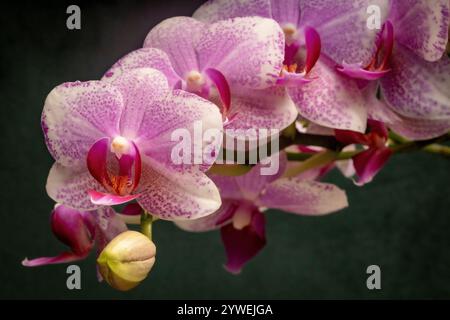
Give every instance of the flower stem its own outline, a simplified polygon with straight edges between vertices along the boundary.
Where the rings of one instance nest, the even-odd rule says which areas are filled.
[[[445,145],[437,144],[432,144],[423,148],[423,151],[430,153],[439,154],[448,157],[450,157],[450,147]]]
[[[151,241],[152,239],[152,225],[154,220],[152,215],[145,211],[143,212],[141,216],[141,233],[142,233],[147,236]]]
[[[332,136],[315,135],[299,133],[294,134],[281,135],[279,139],[279,150],[282,150],[290,146],[295,145],[320,146],[326,148],[330,152],[319,157],[317,153],[307,152],[286,152],[289,161],[302,161],[308,163],[296,169],[302,172],[306,170],[320,165],[329,163],[330,158],[335,161],[348,160],[366,149],[362,149],[353,151],[341,151],[343,146]],[[395,153],[402,153],[420,151],[447,156],[450,157],[450,146],[439,144],[450,140],[450,133],[432,139],[417,141],[410,141],[402,137],[395,133],[390,132],[389,137],[391,150]],[[210,170],[211,173],[227,176],[237,176],[245,174],[251,169],[252,165],[246,164],[224,164],[219,165],[215,164]],[[271,154],[270,142],[268,148],[268,154]],[[258,162],[261,160],[258,153]],[[243,159],[249,159],[248,156]],[[237,158],[235,153],[235,160]]]

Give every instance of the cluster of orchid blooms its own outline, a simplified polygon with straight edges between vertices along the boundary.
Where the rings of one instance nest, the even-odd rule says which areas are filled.
[[[345,192],[334,185],[318,181],[335,166],[359,185],[369,183],[393,153],[422,141],[422,146],[447,138],[450,127],[450,61],[446,52],[449,24],[449,0],[321,0],[216,0],[205,3],[190,17],[168,18],[150,30],[141,48],[126,55],[113,65],[100,80],[63,83],[52,90],[46,99],[42,116],[42,126],[47,147],[55,162],[49,173],[46,188],[49,196],[57,203],[51,215],[52,232],[71,249],[57,256],[22,261],[26,267],[83,260],[96,245],[98,276],[117,289],[128,290],[140,283],[154,265],[156,249],[151,239],[152,222],[159,219],[172,221],[183,230],[196,232],[220,229],[227,258],[226,269],[235,274],[265,246],[265,210],[271,208],[302,215],[325,215],[348,206]],[[231,128],[245,130],[267,128],[279,130],[280,150],[273,150],[266,156],[277,159],[279,167],[275,174],[263,175],[260,170],[263,164],[214,164],[227,136],[221,132]],[[172,152],[178,142],[172,139],[171,132],[182,127],[193,133],[194,123],[201,121],[202,135],[211,129],[219,130],[221,136],[201,142],[206,159],[200,163],[173,163]],[[368,6],[376,6],[380,28],[368,28]],[[127,230],[127,224],[141,224],[141,232]]]

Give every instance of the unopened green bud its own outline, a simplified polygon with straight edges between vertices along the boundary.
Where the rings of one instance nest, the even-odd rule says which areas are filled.
[[[145,279],[155,263],[156,247],[150,239],[141,233],[134,231],[125,231],[114,238],[102,251],[97,260],[100,272],[107,283],[117,290],[126,291],[131,289],[138,285],[141,281]]]

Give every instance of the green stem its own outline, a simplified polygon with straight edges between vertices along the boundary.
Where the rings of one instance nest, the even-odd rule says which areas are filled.
[[[148,212],[144,212],[141,216],[141,233],[142,233],[147,236],[151,241],[152,239],[152,225],[154,220],[152,216]]]
[[[423,151],[431,153],[438,154],[448,157],[450,157],[450,147],[445,145],[436,144],[432,144],[423,148]]]
[[[293,177],[298,175],[308,170],[319,167],[322,167],[336,160],[337,154],[336,152],[330,150],[326,150],[315,154],[308,159],[302,162],[295,166],[288,168],[284,174],[285,177]]]
[[[276,150],[272,150],[272,141],[263,146],[267,149],[267,153],[266,157],[269,157],[273,152],[277,152],[286,148],[293,145],[298,145],[317,146],[325,148],[334,151],[339,151],[343,146],[332,136],[298,133],[286,135],[282,134],[278,137],[278,147]],[[249,163],[250,157],[246,151],[237,151],[232,152],[232,159],[226,158],[227,153],[227,149],[223,149],[224,160],[232,160],[235,162],[239,159],[245,159],[245,165],[252,165],[255,163]],[[255,151],[256,155],[256,162],[258,163],[262,160],[260,157],[260,149],[259,145]]]
[[[337,161],[350,159],[364,150],[364,149],[352,151],[338,151],[342,149],[342,145],[331,136],[314,135],[298,133],[294,135],[281,135],[279,141],[279,150],[282,150],[291,145],[308,145],[319,146],[327,148],[331,152],[326,154],[329,156],[320,156],[319,158],[317,153],[308,153],[304,152],[300,153],[286,152],[289,161],[309,161],[302,168],[297,170],[303,171],[327,162],[331,157]],[[446,156],[450,157],[450,147],[445,145],[437,144],[450,140],[450,133],[446,134],[442,136],[426,140],[418,141],[409,141],[402,137],[390,131],[389,138],[393,144],[389,146],[394,153],[403,153],[417,151],[422,151]],[[238,176],[247,173],[252,167],[247,164],[234,164],[228,165],[214,165],[210,171],[216,174],[231,176]],[[269,143],[268,155],[271,151]],[[261,160],[258,152],[258,162]]]

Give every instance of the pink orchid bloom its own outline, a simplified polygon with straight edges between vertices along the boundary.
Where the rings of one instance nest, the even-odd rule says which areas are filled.
[[[277,83],[286,87],[299,112],[304,118],[326,127],[357,131],[362,133],[366,130],[367,114],[365,102],[359,90],[357,82],[342,75],[335,69],[336,61],[370,61],[373,49],[372,44],[375,40],[378,31],[367,28],[367,6],[372,5],[379,5],[383,22],[386,14],[387,0],[366,0],[341,2],[336,6],[336,1],[326,0],[318,3],[298,0],[247,0],[241,1],[211,0],[200,7],[192,17],[210,23],[229,18],[255,15],[275,19],[284,31],[286,40],[284,68]]]
[[[352,158],[358,179],[355,183],[360,186],[369,182],[372,181],[373,177],[377,174],[386,163],[392,154],[391,149],[386,145],[388,137],[388,131],[386,127],[383,123],[370,119],[368,124],[370,131],[369,133],[365,134],[344,130],[335,130],[335,135],[337,140],[347,145],[354,144],[359,144],[367,147],[367,149],[359,153]]]
[[[280,169],[276,175],[261,175],[260,170],[262,165],[258,164],[245,175],[234,177],[214,176],[213,180],[219,187],[223,201],[221,208],[214,214],[200,219],[188,221],[176,221],[177,225],[184,230],[198,232],[221,228],[221,234],[227,256],[226,269],[233,273],[239,273],[243,266],[263,248],[266,242],[265,233],[265,220],[262,211],[265,207],[282,210],[296,214],[314,216],[327,214],[344,208],[348,205],[346,195],[344,191],[333,185],[299,177],[282,177],[287,165],[287,159],[284,153],[272,155],[272,157],[280,157]]]
[[[429,1],[425,0],[398,0],[390,2],[389,16],[378,36],[374,44],[376,50],[369,64],[345,64],[338,70],[351,77],[363,80],[362,85],[368,85],[363,81],[378,80],[376,85],[371,87],[366,94],[372,95],[369,101],[369,117],[386,123],[395,131],[410,139],[419,140],[428,139],[439,136],[449,131],[450,127],[450,65],[450,59],[444,54],[448,38],[450,3],[446,0]],[[377,84],[380,88],[382,101],[378,102],[374,100],[377,90]]]
[[[94,211],[80,211],[61,205],[57,204],[51,214],[50,222],[52,231],[57,238],[63,243],[69,246],[70,250],[62,253],[54,257],[43,257],[30,260],[26,259],[21,263],[25,266],[30,267],[61,263],[66,263],[85,259],[90,253],[97,242],[97,253],[101,252],[108,242],[112,240],[117,235],[127,230],[125,223],[117,217],[113,209],[109,207],[102,207]]]
[[[115,77],[126,70],[142,67],[151,67],[159,70],[165,74],[171,87],[185,90],[199,95],[216,103],[220,108],[226,129],[283,129],[294,121],[298,113],[292,101],[284,88],[274,86],[282,69],[284,42],[282,30],[273,20],[256,17],[250,17],[226,20],[209,25],[189,17],[176,17],[165,20],[153,28],[146,37],[143,48],[130,53],[121,59],[106,73],[104,77]]]
[[[204,153],[207,159],[202,165],[176,165],[171,158],[171,152],[177,141],[172,141],[171,134],[175,129],[184,128],[193,135],[194,122],[202,122],[202,134],[209,129],[220,131],[222,127],[221,115],[214,104],[188,92],[170,89],[164,74],[154,69],[142,68],[129,71],[109,80],[65,83],[53,89],[47,97],[42,115],[42,125],[48,149],[56,162],[50,171],[47,183],[47,191],[50,197],[60,203],[82,210],[96,210],[99,206],[120,204],[136,199],[144,209],[163,219],[185,219],[202,217],[215,211],[221,204],[220,196],[215,184],[204,174],[217,155]],[[205,143],[202,149],[217,150],[221,144],[221,136]]]

